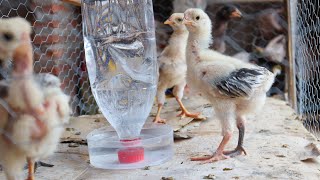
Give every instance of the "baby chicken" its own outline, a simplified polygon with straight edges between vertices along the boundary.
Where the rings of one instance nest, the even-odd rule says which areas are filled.
[[[63,130],[63,124],[68,122],[70,113],[69,100],[69,96],[65,95],[60,88],[60,80],[55,76],[47,74],[42,74],[35,77],[40,82],[36,82],[33,78],[28,78],[26,79],[22,78],[25,82],[20,84],[27,84],[25,90],[22,94],[24,94],[24,101],[30,106],[20,110],[20,111],[25,113],[17,119],[12,132],[12,137],[13,141],[22,143],[17,143],[17,146],[25,152],[28,160],[29,170],[29,179],[33,179],[33,171],[34,162],[53,153],[58,143]],[[27,63],[32,66],[33,61],[25,59],[25,62],[16,62],[17,58],[14,58],[14,66],[20,67],[20,63],[23,63],[24,67],[28,67]],[[14,68],[14,76],[16,70],[18,70],[17,74],[21,75],[21,73],[25,72],[23,68]],[[33,103],[37,102],[38,99],[42,99],[41,104],[30,109]],[[10,98],[11,88],[9,88],[9,101],[11,104]],[[32,103],[29,102],[27,97],[31,97]]]
[[[225,52],[226,48],[225,39],[226,33],[228,26],[230,20],[240,18],[242,17],[242,13],[234,6],[230,5],[225,5],[219,9],[216,14],[215,19],[215,25],[213,28],[213,40],[212,49],[222,53]]]
[[[63,124],[68,122],[70,113],[69,100],[69,96],[65,95],[60,88],[60,80],[55,76],[47,74],[39,74],[33,77],[33,66],[32,47],[30,39],[30,34],[23,33],[21,38],[22,42],[13,52],[13,61],[14,65],[12,74],[12,78],[8,83],[7,97],[5,99],[9,107],[15,112],[14,116],[9,118],[4,124],[1,120],[3,131],[2,135],[0,139],[0,160],[8,179],[20,179],[21,175],[21,171],[27,158],[29,169],[29,174],[28,179],[34,179],[33,175],[34,171],[34,162],[39,159],[47,156],[53,153],[59,140],[61,134],[63,130]]]
[[[216,117],[220,120],[222,127],[222,132],[223,138],[214,155],[207,157],[197,157],[190,159],[196,161],[201,160],[206,163],[216,161],[246,153],[243,147],[243,142],[245,127],[245,119],[248,114],[254,113],[261,109],[266,99],[266,93],[274,82],[274,74],[264,68],[253,65],[208,49],[211,41],[211,22],[207,14],[202,9],[188,9],[184,14],[184,22],[189,32],[189,36],[187,46],[187,81],[189,86],[201,92],[212,104],[214,108]],[[237,147],[232,151],[224,151],[225,146],[231,138],[235,122],[239,131],[239,138]]]
[[[285,59],[286,53],[286,37],[282,34],[281,34],[270,40],[270,41],[265,48],[260,47],[256,47],[257,51],[267,58],[271,61],[278,64],[283,64]]]
[[[185,80],[187,70],[185,53],[186,51],[186,45],[188,36],[188,32],[186,28],[182,23],[183,19],[183,13],[173,13],[170,17],[164,24],[168,24],[172,27],[174,31],[170,38],[169,43],[165,49],[164,49],[159,58],[159,79],[157,91],[157,95],[158,110],[154,122],[159,123],[165,123],[166,120],[160,118],[160,112],[162,108],[163,104],[165,100],[165,90],[174,86],[173,93],[182,110],[181,114],[177,116],[185,116],[194,118],[198,118],[200,113],[191,113],[187,111],[180,99],[183,97],[183,91],[186,84],[186,78]]]
[[[8,88],[9,84],[4,79],[1,83],[1,95],[0,118],[0,162],[6,175],[7,179],[12,180],[18,179],[22,179],[22,174],[21,174],[26,158],[25,153],[20,149],[13,143],[11,143],[10,135],[6,130],[11,128],[12,123],[12,118],[16,115],[4,99],[8,97]],[[13,18],[5,19],[0,19],[0,60],[1,64],[7,63],[12,57],[16,48],[21,44],[23,40],[26,36],[30,35],[31,31],[30,24],[22,18],[18,17]],[[11,117],[9,120],[9,116],[8,112],[10,112]]]

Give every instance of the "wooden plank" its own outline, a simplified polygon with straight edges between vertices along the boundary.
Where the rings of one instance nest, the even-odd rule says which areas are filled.
[[[149,179],[162,179],[162,177],[171,177],[175,179],[201,179],[205,176],[212,174],[218,179],[316,179],[320,176],[319,165],[316,160],[306,162],[300,161],[299,156],[311,153],[303,147],[313,142],[316,146],[320,144],[306,131],[301,122],[297,120],[293,110],[285,104],[286,102],[267,97],[267,101],[262,111],[255,117],[248,117],[244,142],[244,148],[247,150],[248,156],[239,156],[222,161],[202,165],[197,162],[190,161],[189,157],[213,152],[218,145],[221,139],[221,128],[217,119],[213,118],[209,120],[201,122],[200,126],[190,131],[195,136],[191,139],[182,141],[176,141],[174,145],[175,153],[174,157],[170,161],[160,165],[145,168],[130,170],[112,170],[96,169],[89,164],[87,146],[83,145],[71,148],[66,144],[61,144],[55,154],[46,159],[41,160],[55,165],[52,168],[40,167],[35,174],[36,179],[70,179],[77,180],[128,179],[132,180]],[[72,120],[70,127],[80,128],[80,126],[86,129],[79,129],[84,132],[93,130],[96,127],[86,127],[80,124],[85,122],[86,117],[90,122],[98,117],[85,116],[80,118],[81,123],[76,121],[79,118]],[[238,131],[234,131],[234,135],[226,148],[232,150],[237,144]],[[3,172],[0,171],[0,179],[5,179]]]
[[[208,1],[208,4],[223,3],[259,3],[274,2],[283,2],[286,0],[212,0]]]
[[[297,105],[297,98],[296,85],[295,56],[295,47],[296,49],[295,43],[296,23],[296,14],[297,0],[286,0],[286,4],[288,21],[288,48],[289,66],[286,75],[288,87],[288,94],[289,102],[292,108],[294,108],[296,112],[298,110]]]
[[[193,121],[193,118],[186,117],[182,118],[176,116],[181,112],[178,104],[175,99],[176,98],[167,98],[166,102],[161,112],[161,117],[167,120],[167,124],[168,124],[172,127],[173,127],[174,131],[177,131],[182,128],[186,125]],[[203,99],[199,96],[194,96],[194,98],[183,99],[184,106],[191,112],[204,112],[206,108],[211,108],[211,106],[204,106],[204,104],[206,104],[204,99]],[[147,121],[151,122],[154,118],[157,111],[157,106],[154,106],[151,112],[151,114]]]
[[[62,2],[64,2],[77,6],[81,6],[81,0],[62,0]]]

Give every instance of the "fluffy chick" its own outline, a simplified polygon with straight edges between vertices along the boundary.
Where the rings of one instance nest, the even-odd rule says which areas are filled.
[[[267,58],[271,61],[278,64],[283,64],[286,54],[286,37],[282,34],[281,34],[270,40],[270,41],[265,48],[257,47],[256,46],[257,51]]]
[[[7,102],[3,100],[8,97],[9,93],[8,87],[9,83],[3,80],[1,83],[1,95],[0,118],[0,162],[6,175],[7,179],[12,180],[22,179],[22,169],[24,165],[26,158],[25,153],[20,149],[15,144],[11,142],[10,135],[7,130],[12,128],[11,123],[13,119],[9,119],[8,111],[13,113]],[[30,35],[31,31],[30,25],[22,18],[16,18],[4,19],[0,19],[0,57],[2,64],[12,58],[16,49],[20,45],[25,46],[24,42],[25,43],[30,43],[25,41],[26,37]],[[30,54],[24,54],[28,56]],[[20,28],[15,28],[18,26]],[[13,116],[14,114],[10,114]]]
[[[214,108],[216,117],[220,120],[222,127],[222,132],[223,138],[214,155],[203,157],[195,157],[190,160],[202,160],[206,163],[216,161],[246,153],[242,146],[245,128],[245,120],[247,115],[254,113],[261,109],[266,100],[266,93],[274,82],[274,74],[264,68],[253,65],[208,49],[211,39],[211,22],[207,14],[202,9],[188,9],[184,14],[184,23],[189,31],[189,35],[187,47],[187,83],[193,88],[201,92],[212,104]],[[237,147],[232,151],[224,151],[225,146],[231,138],[235,122],[239,131],[239,138]]]
[[[65,95],[60,88],[60,80],[55,76],[47,74],[39,74],[33,77],[33,69],[32,46],[30,42],[30,36],[24,33],[22,38],[23,42],[13,51],[13,61],[14,65],[13,69],[12,78],[9,82],[8,87],[8,94],[5,99],[10,108],[15,112],[15,116],[11,117],[3,125],[4,132],[0,139],[1,145],[7,145],[0,148],[1,153],[0,157],[0,161],[4,168],[8,179],[21,179],[21,171],[27,158],[29,169],[29,174],[28,179],[34,179],[34,162],[39,159],[47,156],[53,153],[56,147],[63,129],[63,124],[68,122],[70,113],[69,100],[69,96]]]
[[[187,70],[185,52],[186,54],[186,45],[188,36],[188,32],[186,28],[182,23],[183,19],[183,13],[173,13],[170,17],[164,24],[168,24],[172,27],[174,31],[170,38],[169,43],[163,51],[158,59],[159,63],[159,79],[156,98],[157,96],[158,110],[154,122],[159,123],[165,123],[167,120],[160,118],[160,113],[163,105],[165,101],[165,91],[169,88],[174,87],[173,94],[180,106],[182,111],[178,116],[186,116],[194,118],[198,118],[200,113],[195,113],[195,114],[188,112],[181,101],[182,96],[183,98],[183,91],[186,84],[186,78],[185,80]]]
[[[33,167],[35,161],[52,154],[56,148],[63,130],[63,124],[68,122],[70,113],[69,100],[69,96],[65,95],[60,88],[60,81],[56,76],[43,74],[35,77],[39,80],[39,84],[34,78],[22,78],[23,82],[21,84],[25,85],[25,90],[22,90],[23,98],[29,106],[19,111],[24,113],[16,120],[12,133],[12,141],[17,142],[17,146],[25,152],[27,157],[29,168],[29,179],[33,179],[33,174],[34,170]],[[16,62],[17,58],[14,58],[14,65],[18,67],[23,64],[27,67],[30,61],[25,59],[25,61]],[[30,107],[33,107],[28,98],[33,102],[37,102],[38,99],[42,99],[42,103],[34,108],[30,109]],[[18,75],[24,74],[24,69],[18,68],[14,69]],[[11,88],[9,88],[9,100],[10,98]],[[32,66],[32,60],[31,62],[31,68]]]

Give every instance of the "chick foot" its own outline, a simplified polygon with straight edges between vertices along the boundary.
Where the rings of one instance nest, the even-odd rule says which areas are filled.
[[[202,161],[201,164],[205,164],[214,162],[230,158],[230,157],[222,153],[216,153],[213,155],[208,155],[200,157],[195,157],[191,158],[191,161]]]
[[[201,118],[200,115],[199,111],[198,113],[191,113],[187,111],[182,111],[181,113],[176,116],[179,117],[183,117],[181,118],[186,117],[188,117],[196,119]]]
[[[165,124],[166,122],[166,120],[161,118],[160,117],[160,113],[163,106],[162,103],[159,103],[158,106],[158,108],[156,116],[154,120],[152,121],[155,123]]]
[[[154,123],[165,124],[166,124],[166,119],[163,119],[159,117],[156,117],[153,121]]]
[[[232,135],[230,131],[223,136],[223,138],[216,151],[213,155],[209,156],[197,157],[191,158],[191,161],[204,161],[200,164],[202,164],[210,163],[222,160],[227,159],[230,157],[224,154],[223,154],[225,146],[229,141]]]
[[[200,115],[200,113],[191,113],[186,109],[181,100],[177,97],[176,98],[176,99],[179,104],[182,111],[179,115],[176,116],[179,117],[188,117],[200,120],[204,120],[205,118]]]
[[[246,151],[245,150],[242,146],[237,146],[234,150],[230,151],[224,151],[223,154],[229,156],[229,157],[233,157],[237,156],[242,155],[242,154],[247,155]]]

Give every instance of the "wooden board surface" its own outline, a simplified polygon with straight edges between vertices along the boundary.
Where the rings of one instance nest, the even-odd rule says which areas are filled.
[[[320,178],[320,168],[319,159],[315,158],[307,161],[300,161],[299,156],[309,151],[304,147],[311,142],[319,144],[304,128],[301,122],[296,119],[296,116],[291,108],[287,106],[285,102],[269,98],[263,110],[257,116],[248,118],[245,137],[244,146],[248,154],[247,156],[241,156],[214,163],[201,165],[197,162],[190,161],[190,157],[213,152],[216,148],[221,139],[219,121],[214,118],[214,115],[207,120],[202,122],[194,121],[189,123],[178,131],[188,132],[195,137],[185,140],[176,141],[174,145],[175,153],[174,157],[170,161],[160,165],[133,170],[110,170],[96,169],[89,164],[89,158],[86,144],[80,144],[71,148],[69,143],[60,144],[56,153],[43,161],[56,165],[51,168],[40,167],[36,173],[36,179],[47,180],[59,180],[63,179],[78,180],[95,180],[116,179],[140,180],[146,179],[159,180],[163,177],[172,177],[173,179],[184,180],[202,179],[206,176],[214,177],[221,180],[226,179],[291,179],[296,180],[306,179],[311,180]],[[97,122],[97,119],[103,120],[98,116],[85,116],[73,120],[68,128],[75,128],[65,134],[64,138],[71,138],[79,136],[84,138],[88,132],[103,125],[104,121]],[[231,141],[226,148],[231,149],[236,146],[238,133],[239,132],[235,131]],[[3,173],[0,173],[0,179],[4,179]],[[81,135],[73,135],[80,130]],[[210,115],[209,109],[203,108]],[[175,104],[173,100],[171,104]]]

